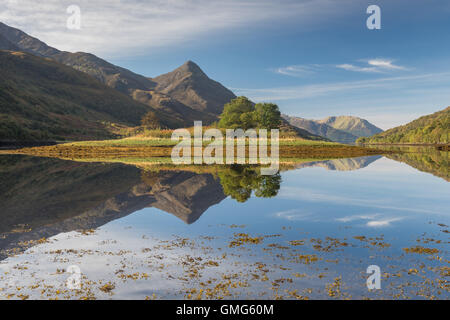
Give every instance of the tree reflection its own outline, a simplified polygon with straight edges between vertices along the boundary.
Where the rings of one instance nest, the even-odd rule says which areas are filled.
[[[256,197],[260,197],[269,198],[277,195],[281,184],[281,177],[279,173],[272,175],[262,175],[251,167],[235,165],[218,173],[220,180],[222,186],[225,194],[230,196],[239,202],[244,202],[248,200],[253,192]]]

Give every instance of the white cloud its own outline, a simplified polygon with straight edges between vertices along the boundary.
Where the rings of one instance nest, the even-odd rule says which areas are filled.
[[[186,45],[204,36],[224,31],[228,33],[234,30],[238,32],[253,27],[270,27],[270,21],[285,22],[295,21],[303,25],[319,23],[318,19],[327,19],[332,15],[344,12],[351,1],[347,0],[338,4],[329,0],[286,0],[282,1],[258,0],[231,0],[227,1],[215,0],[130,0],[126,1],[122,0],[51,0],[2,0],[0,7],[0,21],[23,30],[28,33],[61,50],[91,52],[97,54],[118,55],[129,55],[130,50],[134,54],[145,53],[147,49],[177,45]],[[69,16],[66,12],[67,6],[77,4],[81,9],[81,30],[68,30],[65,25]]]
[[[346,216],[341,218],[337,218],[336,221],[347,223],[347,222],[351,222],[357,220],[368,220],[376,218],[380,214],[372,214],[370,215],[360,215]]]
[[[290,65],[292,66],[280,67],[274,70],[274,72],[282,75],[286,75],[296,77],[301,77],[309,75],[315,73],[320,66],[318,65]]]
[[[396,65],[393,62],[393,60],[387,59],[382,59],[376,58],[378,59],[370,59],[364,62],[368,65],[360,66],[356,66],[352,64],[344,64],[336,65],[337,68],[343,69],[349,71],[359,72],[372,73],[385,73],[389,71],[398,70],[407,70],[407,68],[402,66]]]
[[[384,217],[379,217],[383,215],[379,214],[371,214],[369,215],[355,215],[338,218],[335,220],[337,221],[345,223],[357,221],[362,220],[371,220],[364,224],[368,227],[385,227],[390,226],[392,222],[399,221],[403,220],[405,218],[401,217],[390,218]]]
[[[405,70],[406,68],[401,66],[395,65],[394,65],[392,60],[376,59],[372,59],[368,61],[368,64],[375,67],[385,69],[386,69]]]
[[[391,222],[403,220],[403,218],[390,218],[392,219],[376,220],[367,222],[366,226],[371,227],[386,227],[391,225]]]

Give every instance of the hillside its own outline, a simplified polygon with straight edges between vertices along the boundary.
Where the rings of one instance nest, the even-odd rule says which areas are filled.
[[[320,120],[316,121],[322,124],[327,124],[335,129],[343,131],[353,135],[357,137],[366,137],[371,136],[375,134],[381,133],[383,130],[379,128],[367,121],[367,120],[352,116],[333,116]]]
[[[72,53],[58,50],[47,45],[38,39],[32,37],[18,29],[10,27],[0,22],[0,35],[5,41],[0,38],[0,49],[7,50],[19,50],[43,57],[50,58],[58,62],[88,74],[104,84],[130,96],[138,101],[158,110],[161,119],[171,128],[183,127],[192,125],[193,120],[202,120],[208,124],[216,120],[222,109],[224,104],[233,98],[234,94],[214,80],[209,79],[199,67],[190,61],[170,73],[156,77],[156,83],[153,79],[135,73],[131,71],[112,64],[92,54],[81,52]]]
[[[417,144],[437,144],[450,143],[450,107],[432,114],[421,117],[405,125],[396,127],[368,138],[361,138],[356,141],[359,143],[382,143]]]
[[[4,50],[19,51],[19,49],[17,46],[10,42],[10,41],[0,34],[0,48]]]
[[[142,116],[151,109],[137,102],[125,95],[100,83],[88,75],[48,59],[41,58],[27,53],[11,51],[0,51],[0,141],[25,140],[62,140],[67,139],[74,140],[112,137],[112,133],[101,123],[108,122],[125,125],[138,125]]]
[[[298,117],[294,117],[286,115],[283,115],[283,118],[287,121],[293,126],[307,131],[312,134],[320,136],[328,139],[332,141],[343,143],[351,143],[355,142],[358,137],[344,131],[336,129],[328,125],[314,120],[310,120]]]

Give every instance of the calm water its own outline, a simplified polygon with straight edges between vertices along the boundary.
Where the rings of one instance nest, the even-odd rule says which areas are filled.
[[[348,298],[449,299],[449,267],[450,194],[448,153],[417,152],[402,156],[356,158],[302,164],[281,173],[279,177],[263,178],[249,168],[236,168],[213,174],[175,171],[153,171],[117,164],[92,164],[18,156],[0,156],[1,192],[0,261],[0,299],[66,299],[163,299],[167,298],[194,299],[240,298],[261,299],[274,298],[295,299],[312,298],[343,299]],[[366,268],[375,264],[381,268],[381,289],[368,291]],[[66,281],[72,275],[66,271],[73,264],[81,270],[81,289],[67,289]]]

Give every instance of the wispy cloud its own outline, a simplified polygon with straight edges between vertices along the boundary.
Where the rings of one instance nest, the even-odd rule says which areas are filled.
[[[376,59],[370,59],[366,61],[364,65],[360,66],[355,65],[351,64],[344,64],[336,65],[337,68],[342,69],[349,71],[369,73],[385,73],[390,71],[401,70],[407,70],[407,68],[399,65],[394,64],[394,61],[390,59],[382,59],[378,58]]]
[[[396,211],[400,211],[433,214],[440,214],[440,212],[422,208],[415,206],[411,206],[407,204],[401,206],[394,204],[390,205],[391,200],[385,198],[381,199],[361,198],[324,192],[323,191],[299,187],[283,187],[280,191],[278,196],[281,198],[305,202],[318,202],[341,205],[346,205],[350,204],[354,206],[379,209],[384,209]]]
[[[386,217],[380,214],[372,214],[368,215],[357,215],[347,216],[340,218],[335,219],[335,220],[340,222],[347,223],[357,221],[361,221],[361,220],[365,221],[369,220],[365,225],[365,226],[370,227],[385,227],[390,226],[392,222],[404,220],[404,218],[402,217]]]
[[[386,77],[377,79],[329,83],[309,85],[294,86],[270,88],[259,88],[255,89],[247,88],[232,88],[236,93],[250,97],[252,100],[257,101],[271,100],[275,101],[297,99],[305,99],[318,97],[333,94],[352,91],[356,90],[392,88],[405,89],[409,88],[412,84],[441,83],[442,80],[448,81],[450,77],[450,72],[440,73],[419,74],[406,76]]]
[[[280,1],[260,0],[231,0],[227,1],[215,0],[179,0],[175,1],[157,0],[104,0],[47,0],[38,2],[34,0],[2,0],[0,4],[0,21],[21,29],[57,48],[63,50],[123,55],[146,53],[146,49],[188,44],[204,36],[223,31],[229,33],[233,30],[255,27],[260,23],[268,27],[270,21],[290,21],[294,19],[304,26],[317,23],[317,18],[325,19],[345,11],[346,6],[350,5],[351,1],[347,0],[338,4],[328,0],[284,0]],[[66,21],[69,16],[66,12],[67,6],[77,4],[81,9],[81,30],[67,30]]]
[[[309,212],[305,212],[298,209],[292,209],[290,210],[282,211],[274,213],[275,217],[283,219],[290,221],[294,221],[309,220],[313,215]]]
[[[272,70],[274,71],[274,72],[279,74],[284,75],[296,77],[301,77],[305,76],[310,75],[317,72],[317,71],[320,67],[320,65],[292,65],[290,66],[280,67]]]
[[[368,220],[373,219],[379,216],[379,214],[373,214],[369,215],[355,215],[338,218],[335,220],[337,221],[345,223],[351,222],[357,220]]]
[[[375,213],[376,214],[356,215],[346,216],[339,218],[335,218],[334,220],[339,222],[346,223],[355,223],[361,226],[361,222],[364,222],[363,226],[376,228],[379,227],[386,227],[391,226],[392,222],[401,221],[405,219],[404,217],[389,217],[383,214]],[[312,212],[308,212],[298,209],[292,209],[274,213],[274,216],[278,218],[283,219],[290,221],[297,221],[320,222],[329,222],[333,220],[330,216],[319,213],[313,214]]]

